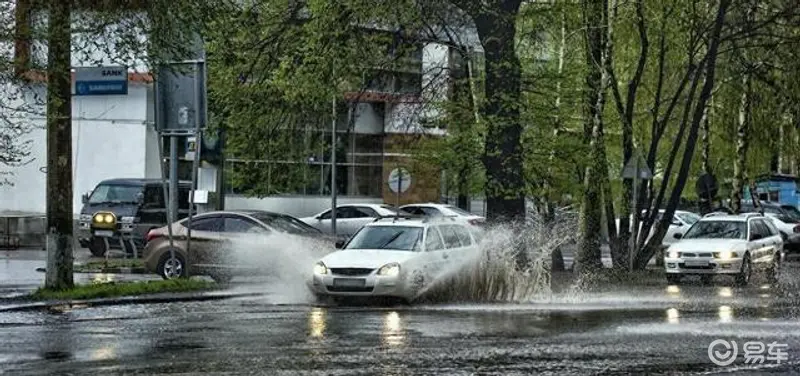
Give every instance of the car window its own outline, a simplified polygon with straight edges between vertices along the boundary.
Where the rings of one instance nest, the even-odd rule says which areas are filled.
[[[750,234],[749,236],[751,240],[754,239],[755,234],[756,235],[760,235],[761,237],[765,237],[769,235],[764,231],[764,227],[760,225],[759,221],[757,220],[751,220],[749,223]]]
[[[347,244],[345,249],[364,249],[387,250],[416,251],[420,251],[423,231],[423,227],[399,226],[365,226],[355,234]]]
[[[461,242],[459,238],[452,225],[442,225],[438,227],[444,239],[445,247],[448,249],[457,248],[461,247]]]
[[[418,215],[422,216],[426,214],[425,213],[421,208],[414,206],[407,206],[402,208],[402,210],[409,213],[413,215]]]
[[[780,232],[775,225],[771,220],[762,220],[762,224],[766,227],[769,232],[771,236],[780,235]]]
[[[223,228],[223,219],[220,217],[204,217],[202,218],[193,218],[191,226],[191,231],[217,232],[221,232]],[[188,220],[183,221],[184,226],[188,224]]]
[[[699,221],[692,226],[683,237],[685,239],[746,239],[747,233],[747,223],[743,221],[708,220],[704,221]]]
[[[787,216],[799,222],[800,222],[800,210],[799,210],[795,207],[791,205],[782,205],[781,207],[785,212]]]
[[[434,217],[437,216],[442,216],[442,215],[441,211],[435,208],[429,207],[420,207],[420,209],[423,213],[423,215],[428,216]]]
[[[777,233],[772,231],[771,227],[767,224],[767,220],[762,219],[759,219],[755,220],[756,223],[759,228],[760,233],[762,233],[764,237],[769,237],[775,235],[777,235]]]
[[[326,220],[330,220],[331,218],[331,210],[328,210],[319,216],[320,219]],[[339,213],[338,209],[337,212],[337,216],[338,218]]]
[[[431,251],[440,250],[444,248],[444,244],[442,240],[439,232],[433,227],[429,227],[426,232],[426,251]]]
[[[88,203],[92,204],[103,203],[128,203],[133,204],[137,203],[136,196],[138,193],[142,192],[143,187],[139,185],[123,185],[101,184],[96,187],[89,198]]]
[[[461,246],[466,247],[472,245],[472,240],[468,231],[462,226],[456,225],[452,225],[452,227],[455,231],[457,235],[460,240]]]
[[[224,222],[224,232],[229,233],[244,233],[261,232],[259,230],[261,226],[258,226],[255,222],[238,217],[225,217]]]
[[[145,188],[142,207],[145,209],[151,209],[166,208],[163,195],[163,188],[159,186],[150,185]]]
[[[358,215],[351,218],[372,218],[379,217],[378,213],[373,209],[369,207],[353,207],[354,211],[353,215]]]
[[[448,206],[444,206],[449,210],[452,211],[457,214],[461,216],[473,216],[473,214],[467,211],[455,206],[451,205],[446,205]]]
[[[261,218],[257,217],[260,220],[266,224],[266,225],[281,231],[293,234],[320,234],[321,231],[302,222],[288,215],[272,215],[270,216],[262,216]]]

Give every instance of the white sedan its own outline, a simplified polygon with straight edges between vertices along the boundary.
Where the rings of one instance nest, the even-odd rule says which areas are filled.
[[[396,215],[407,216],[408,213],[403,212],[392,206],[383,204],[348,204],[337,206],[336,219],[336,229],[337,235],[345,239],[350,237],[364,225],[372,222],[379,218]],[[313,227],[327,234],[332,234],[332,214],[330,209],[329,209],[310,217],[300,218],[300,220]]]
[[[339,297],[378,296],[400,298],[409,302],[415,300],[440,273],[445,265],[465,259],[471,251],[477,249],[477,243],[466,225],[454,220],[416,219],[401,218],[397,219],[386,219],[365,225],[342,249],[326,255],[313,266],[313,275],[307,285],[318,298]]]

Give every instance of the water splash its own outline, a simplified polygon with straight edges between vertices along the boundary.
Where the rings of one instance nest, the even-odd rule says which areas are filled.
[[[306,286],[306,282],[311,278],[312,266],[318,259],[335,250],[333,244],[319,240],[281,233],[266,235],[241,236],[230,241],[230,248],[226,248],[226,262],[234,265],[237,270],[237,275],[268,276],[267,280],[261,283],[252,284],[238,289],[257,290],[261,292],[269,292],[271,301],[277,299],[287,303],[309,303],[315,301]]]
[[[577,234],[577,223],[574,216],[560,216],[551,221],[545,221],[541,216],[529,214],[528,219],[524,225],[516,226],[495,226],[486,229],[478,247],[462,258],[439,271],[418,295],[418,300],[428,302],[452,301],[469,302],[522,302],[542,299],[551,296],[550,283],[553,251],[574,241]]]

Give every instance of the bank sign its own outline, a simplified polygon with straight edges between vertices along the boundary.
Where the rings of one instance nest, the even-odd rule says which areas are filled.
[[[81,67],[75,68],[75,95],[79,96],[100,95],[126,95],[128,92],[128,76],[126,67],[118,67]]]

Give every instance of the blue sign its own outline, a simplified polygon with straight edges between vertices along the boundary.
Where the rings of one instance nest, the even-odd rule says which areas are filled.
[[[75,95],[126,95],[128,92],[128,84],[127,79],[123,81],[76,81],[76,86]]]
[[[83,67],[75,69],[75,95],[81,96],[90,95],[126,95],[128,92],[128,76],[126,67]]]

